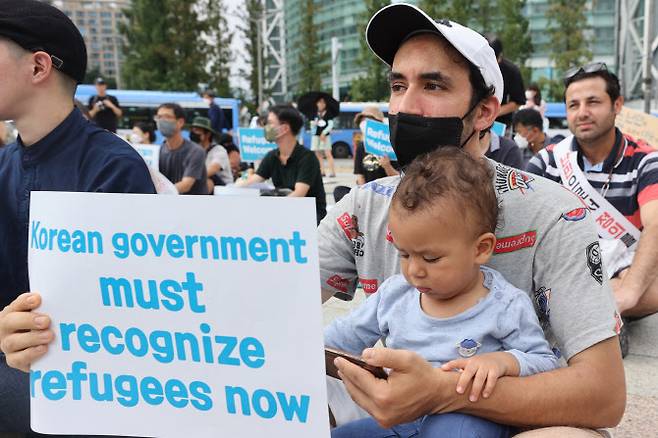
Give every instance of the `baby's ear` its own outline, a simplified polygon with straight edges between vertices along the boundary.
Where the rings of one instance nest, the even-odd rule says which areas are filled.
[[[489,260],[493,253],[495,246],[496,242],[496,238],[494,234],[490,232],[481,235],[477,238],[476,243],[476,263],[481,264],[486,264]]]

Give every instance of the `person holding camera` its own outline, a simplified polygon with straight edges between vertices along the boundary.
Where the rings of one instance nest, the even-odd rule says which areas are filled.
[[[118,118],[122,116],[122,111],[116,97],[107,94],[107,85],[102,77],[100,77],[95,80],[96,89],[98,94],[91,96],[88,103],[89,113],[90,117],[98,126],[111,132],[116,133],[118,124]]]

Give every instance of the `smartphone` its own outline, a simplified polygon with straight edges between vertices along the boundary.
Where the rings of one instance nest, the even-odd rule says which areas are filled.
[[[339,379],[338,370],[333,361],[338,357],[341,357],[355,364],[368,371],[376,377],[382,379],[387,379],[388,375],[385,370],[381,367],[374,366],[367,363],[358,356],[339,350],[327,347],[325,347],[325,356],[326,374],[332,377]]]

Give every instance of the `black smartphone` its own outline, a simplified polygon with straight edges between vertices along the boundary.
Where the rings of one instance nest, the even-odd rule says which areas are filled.
[[[327,347],[325,347],[325,356],[326,374],[332,377],[339,379],[338,370],[334,364],[334,360],[338,357],[341,357],[355,364],[368,371],[376,377],[382,379],[387,379],[388,375],[385,370],[381,367],[374,366],[367,363],[358,356],[339,350]]]

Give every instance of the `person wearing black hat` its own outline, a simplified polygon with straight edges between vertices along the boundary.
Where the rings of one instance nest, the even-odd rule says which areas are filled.
[[[98,93],[90,97],[88,103],[89,112],[92,119],[97,125],[111,132],[116,133],[118,125],[118,120],[122,115],[122,111],[119,105],[118,99],[114,96],[107,94],[107,85],[102,77],[95,79],[95,86]]]
[[[200,145],[206,151],[206,159],[205,163],[208,179],[208,189],[210,194],[213,193],[215,185],[226,185],[230,184],[234,181],[228,154],[226,150],[221,144],[217,144],[214,140],[214,136],[217,132],[212,129],[210,119],[205,117],[195,117],[191,126],[190,140]]]
[[[40,306],[39,294],[25,292],[30,290],[28,275],[28,233],[30,193],[36,191],[108,192],[121,193],[156,193],[147,166],[134,149],[118,137],[87,121],[74,105],[73,99],[76,87],[84,78],[87,56],[83,38],[69,18],[55,7],[37,0],[1,0],[0,8],[0,120],[14,120],[19,136],[16,141],[0,150],[0,272],[0,313],[0,422],[0,432],[30,433],[29,420],[29,374],[7,367],[9,366],[27,371],[25,364],[43,355],[54,333],[48,329],[49,319],[44,317],[45,325],[30,311]]]

